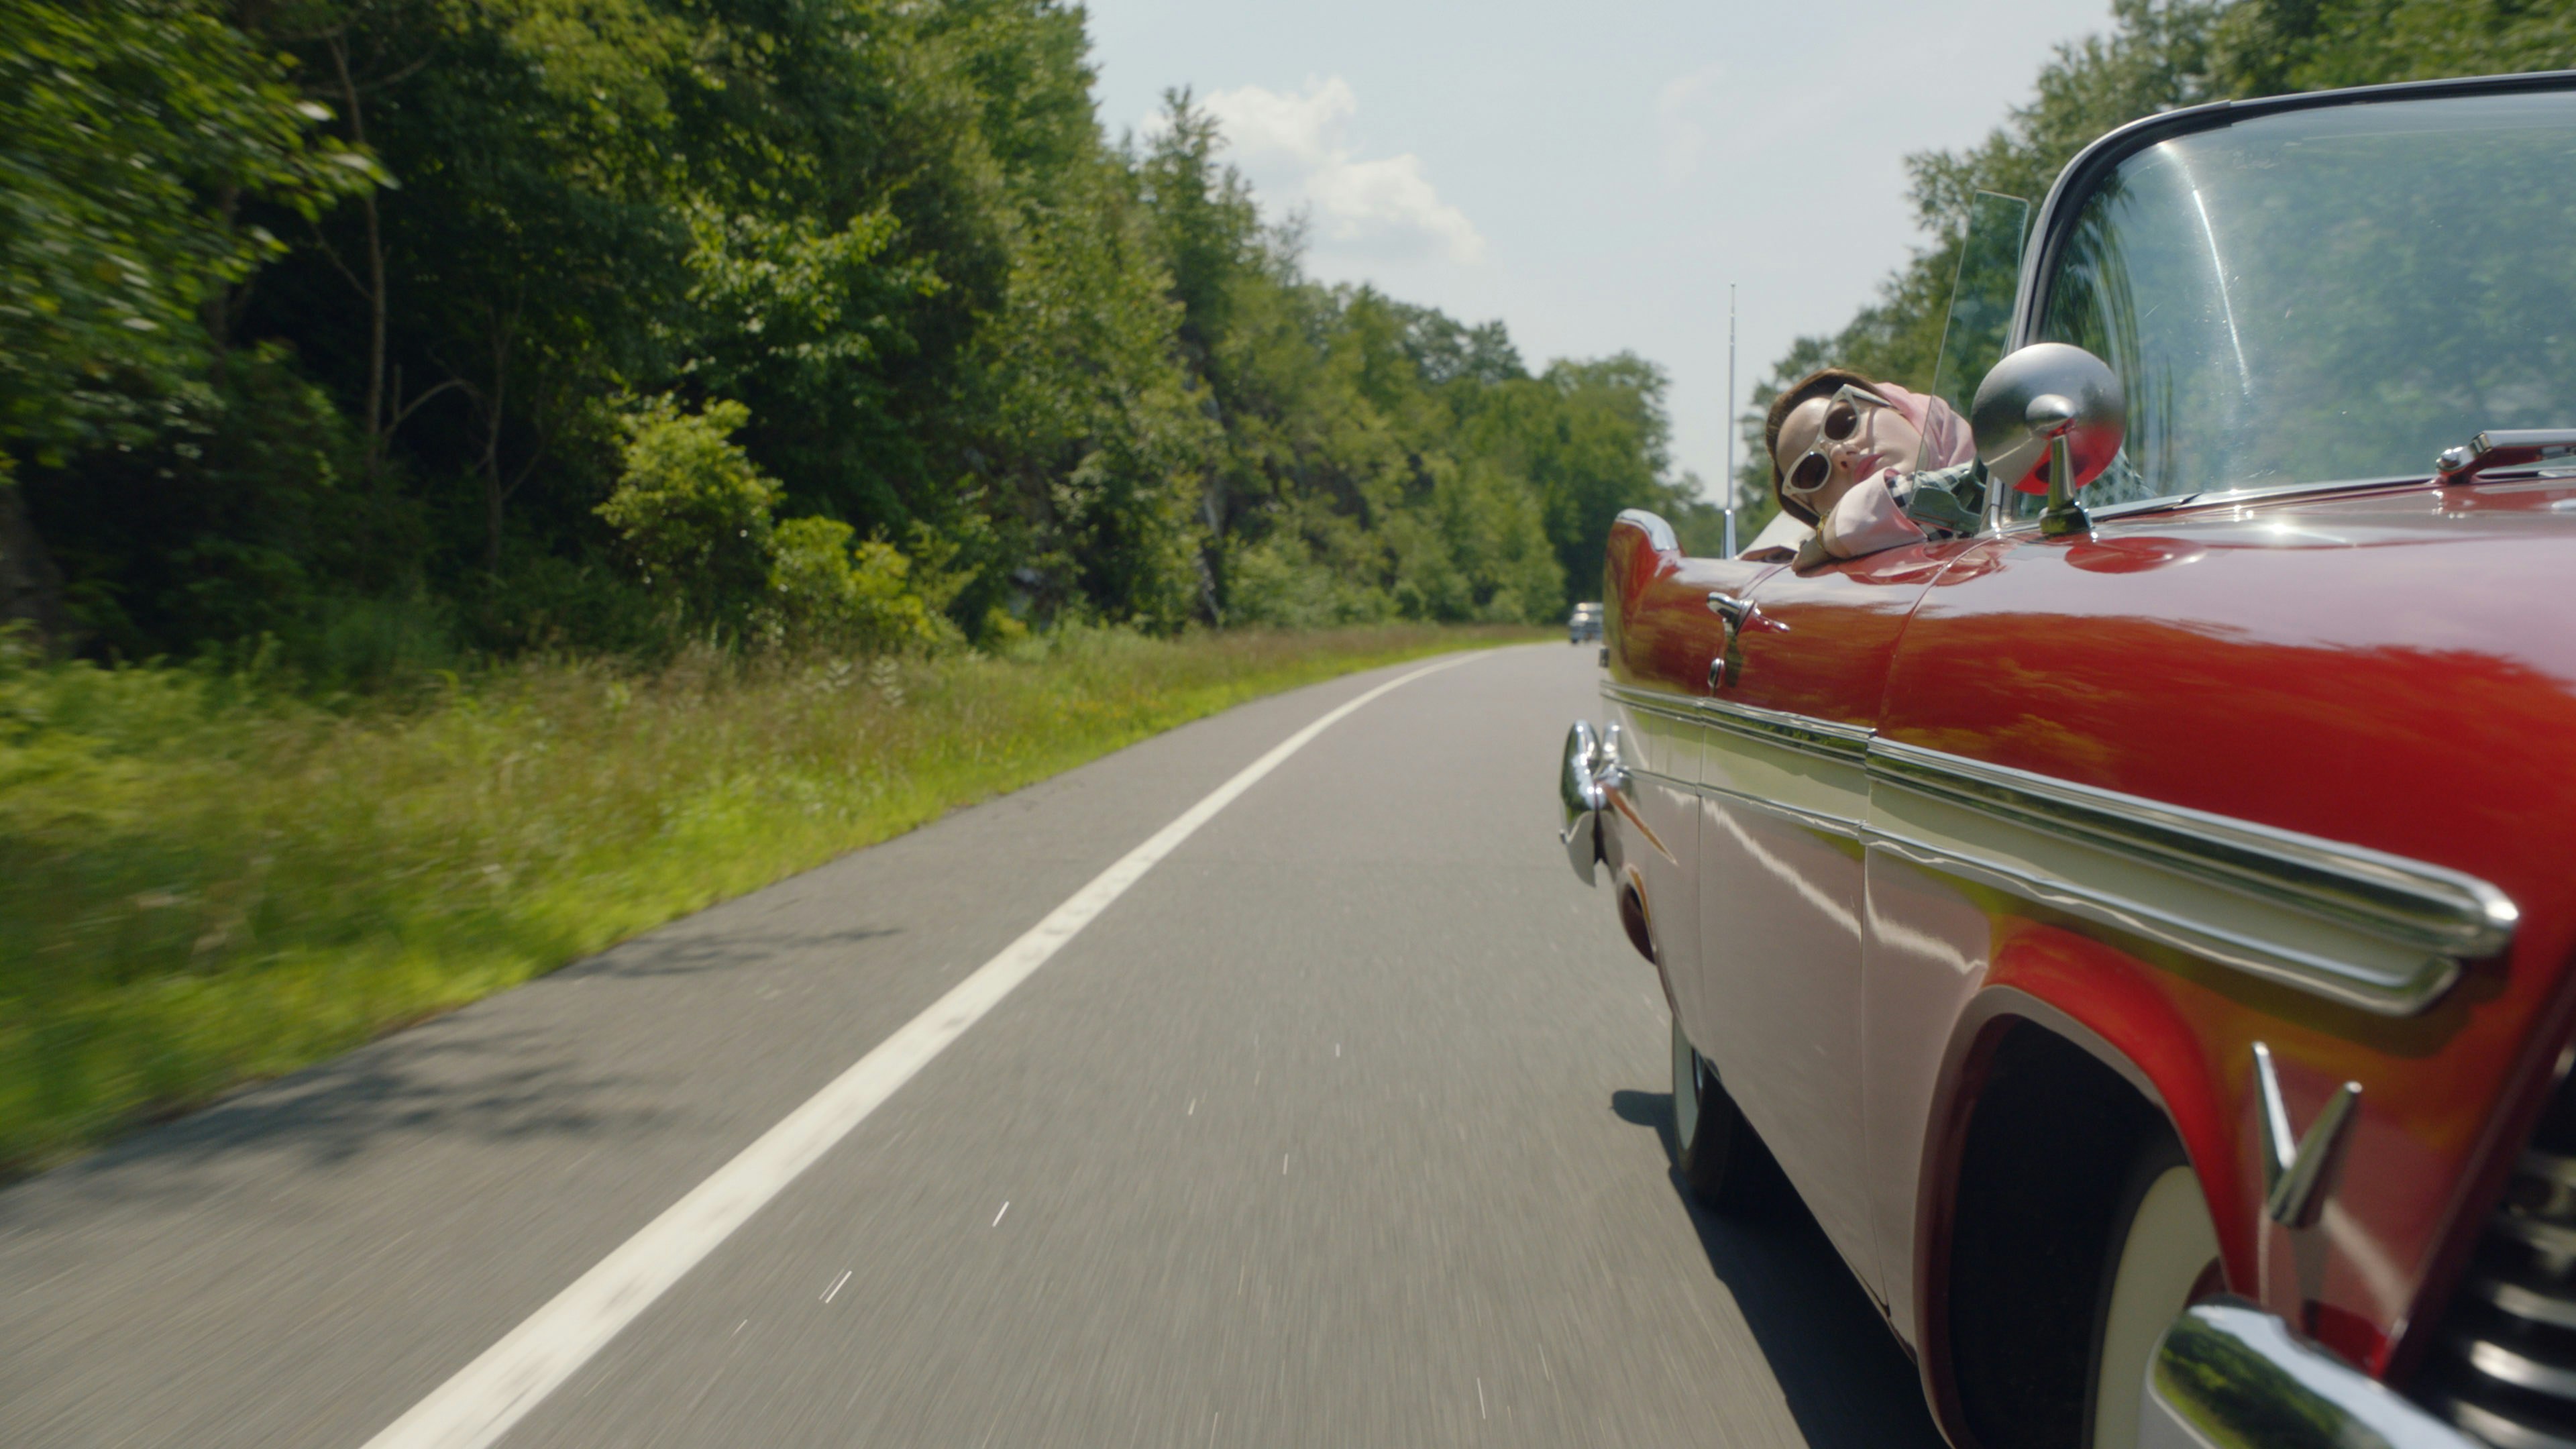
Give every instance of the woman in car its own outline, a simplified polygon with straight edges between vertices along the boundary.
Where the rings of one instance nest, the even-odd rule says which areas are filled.
[[[1967,424],[1946,402],[1840,368],[1822,368],[1804,377],[1774,400],[1766,419],[1766,441],[1774,463],[1774,490],[1782,511],[1816,530],[1797,550],[1797,566],[1803,568],[1832,559],[1854,558],[1926,538],[1925,528],[1907,513],[1905,496],[1915,471],[1950,467],[1973,459],[1975,446]]]

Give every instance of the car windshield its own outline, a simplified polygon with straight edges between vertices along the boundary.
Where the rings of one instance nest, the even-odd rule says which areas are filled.
[[[2057,261],[2038,336],[2078,344],[2111,362],[2128,391],[2129,421],[2125,454],[2085,496],[2096,503],[2430,472],[2437,453],[2489,428],[2576,426],[2576,187],[2576,91],[2346,104],[2259,117],[2165,141],[2128,158],[2084,203]]]

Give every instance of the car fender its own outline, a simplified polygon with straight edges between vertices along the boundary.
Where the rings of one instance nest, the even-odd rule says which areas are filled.
[[[2245,1200],[2244,1165],[2237,1160],[2238,1132],[2197,1035],[2166,998],[2144,979],[2153,968],[2104,943],[2047,925],[2021,921],[2000,940],[1985,978],[1951,1023],[1919,1156],[1913,1260],[1914,1343],[1928,1398],[1954,1438],[1963,1433],[1948,1346],[1948,1277],[1962,1153],[1998,1046],[2018,1026],[2049,1032],[2100,1062],[2134,1088],[2174,1131],[2199,1177],[2220,1241],[2223,1269],[2230,1285],[2250,1285],[2256,1273],[2256,1226],[2227,1206]]]

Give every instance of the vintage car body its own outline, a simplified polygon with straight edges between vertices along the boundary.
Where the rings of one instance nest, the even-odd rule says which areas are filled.
[[[2090,1362],[2111,1260],[2106,1183],[2159,1134],[2178,1144],[2204,1198],[2220,1261],[2150,1370],[2138,1443],[2543,1445],[2576,1442],[2576,1046],[2576,475],[2576,432],[2476,435],[2501,423],[2576,425],[2576,376],[2563,369],[2516,404],[2460,404],[2441,473],[2430,448],[2370,475],[2154,492],[2044,524],[1999,487],[1983,531],[1801,573],[1777,563],[1686,557],[1653,515],[1623,514],[1607,547],[1605,730],[1569,742],[1567,845],[1582,875],[1605,863],[1629,938],[1656,967],[1677,1024],[1916,1358],[1938,1422],[1961,1445],[2092,1443]],[[2522,126],[2576,137],[2576,78],[2561,76],[2400,87],[2173,113],[2104,139],[2060,178],[2024,251],[2010,344],[2048,338],[2081,225],[2121,206],[2149,245],[2154,167],[2206,159],[2192,144],[2330,147],[2390,130]],[[2201,178],[2191,183],[2247,397],[2262,289],[2220,254]],[[2153,342],[2113,364],[2163,428],[2189,428],[2191,380],[2153,377]],[[2126,318],[2165,303],[2137,270]],[[2576,346],[2576,312],[2548,324]]]

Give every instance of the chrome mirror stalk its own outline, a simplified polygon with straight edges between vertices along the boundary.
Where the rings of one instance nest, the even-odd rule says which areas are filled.
[[[2073,498],[2066,481],[2073,473],[2072,449],[2068,434],[2077,422],[2077,406],[2061,394],[2049,393],[2032,399],[2025,413],[2031,427],[2047,437],[2049,450],[2047,503],[2039,525],[2044,536],[2056,537],[2090,530],[2090,516]]]
[[[2072,495],[2107,471],[2125,436],[2125,394],[2117,375],[2100,359],[2081,348],[2061,343],[2036,343],[2006,356],[1982,380],[1970,410],[1977,455],[1990,472],[1994,493],[2044,483],[2049,503],[2040,523],[2044,536],[2061,536],[2089,530],[2090,518]]]

